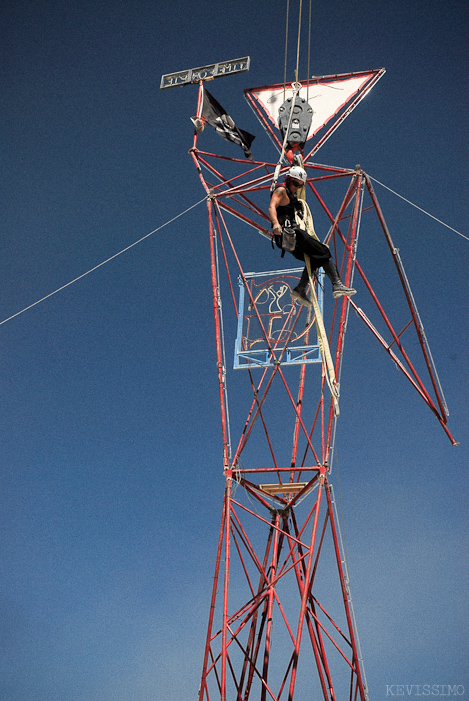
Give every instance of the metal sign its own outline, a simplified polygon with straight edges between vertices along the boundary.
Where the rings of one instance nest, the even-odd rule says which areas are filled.
[[[169,88],[193,83],[197,83],[201,80],[208,80],[249,70],[250,64],[250,56],[242,58],[223,62],[216,63],[201,67],[191,69],[170,74],[163,75],[161,79],[160,89]]]
[[[290,85],[281,84],[244,89],[246,100],[278,148],[282,149],[282,143],[279,139],[276,132],[279,126],[279,111],[287,100],[292,100],[297,86],[301,86],[298,97],[305,100],[312,108],[312,119],[306,136],[308,140],[315,137],[315,144],[310,152],[302,158],[305,162],[319,149],[385,73],[385,68],[367,70],[366,71],[326,76],[313,76],[309,79]]]

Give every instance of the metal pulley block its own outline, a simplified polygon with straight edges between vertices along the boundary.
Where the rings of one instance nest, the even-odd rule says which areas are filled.
[[[278,122],[282,137],[285,141],[285,136],[288,132],[287,140],[287,144],[291,144],[296,143],[302,148],[307,140],[313,116],[313,110],[306,100],[297,95],[293,105],[293,112],[290,119],[290,115],[292,108],[292,98],[288,98],[281,106],[279,110]]]

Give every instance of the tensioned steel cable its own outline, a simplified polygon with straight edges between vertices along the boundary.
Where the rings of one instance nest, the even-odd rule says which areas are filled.
[[[166,222],[157,228],[108,258],[84,273],[33,303],[0,322],[0,325],[2,325],[44,301],[90,274],[143,241],[188,212],[205,201],[208,197],[204,196],[201,200],[196,203]]]
[[[444,226],[448,228],[459,235],[469,241],[469,237],[463,234],[431,214],[422,208],[412,202],[403,196],[393,190],[389,187],[385,185],[375,178],[371,176],[368,177],[372,180],[403,200],[425,214]]]

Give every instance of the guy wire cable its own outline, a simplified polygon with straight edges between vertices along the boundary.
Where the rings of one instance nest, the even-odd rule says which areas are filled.
[[[37,305],[80,280],[117,257],[128,251],[130,249],[156,233],[206,200],[208,196],[204,196],[203,198],[160,226],[123,249],[82,274],[31,304],[0,322],[0,326]]]
[[[369,178],[389,191],[393,194],[400,198],[420,211],[433,219],[444,226],[448,228],[462,237],[469,241],[469,237],[463,234],[428,212],[393,190],[389,187],[385,185],[375,178],[370,175],[369,174]]]

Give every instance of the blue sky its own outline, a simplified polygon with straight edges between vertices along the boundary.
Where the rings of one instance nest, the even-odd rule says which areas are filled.
[[[206,210],[203,203],[167,227],[44,302],[0,325],[1,431],[0,451],[1,489],[0,699],[7,701],[174,701],[197,698],[224,485],[223,481]],[[189,155],[197,88],[159,89],[161,74],[250,54],[251,72],[212,82],[210,90],[241,127],[255,134],[254,157],[276,160],[277,154],[244,100],[242,88],[283,81],[285,3],[279,0],[226,3],[77,1],[4,2],[0,11],[2,39],[2,283],[1,322],[109,258],[200,200],[204,194]],[[376,185],[376,192],[409,277],[449,405],[449,428],[461,445],[453,448],[435,418],[356,319],[349,323],[343,372],[337,451],[352,588],[371,700],[387,698],[387,684],[463,685],[468,694],[465,606],[467,599],[464,559],[467,451],[467,240]],[[464,111],[467,67],[463,37],[467,11],[463,2],[327,2],[315,1],[310,68],[316,76],[386,67],[385,76],[317,155],[318,162],[352,168],[359,162],[367,173],[467,236],[465,186],[467,147]],[[392,311],[393,300],[379,246],[363,253],[381,298]],[[267,241],[258,237],[243,249],[248,269],[281,266]],[[203,135],[208,149],[238,156],[237,149],[206,130]],[[234,418],[248,410],[235,391],[244,380],[229,371]],[[245,227],[235,222],[233,232],[249,242]],[[291,49],[288,67],[291,81],[296,57]]]

